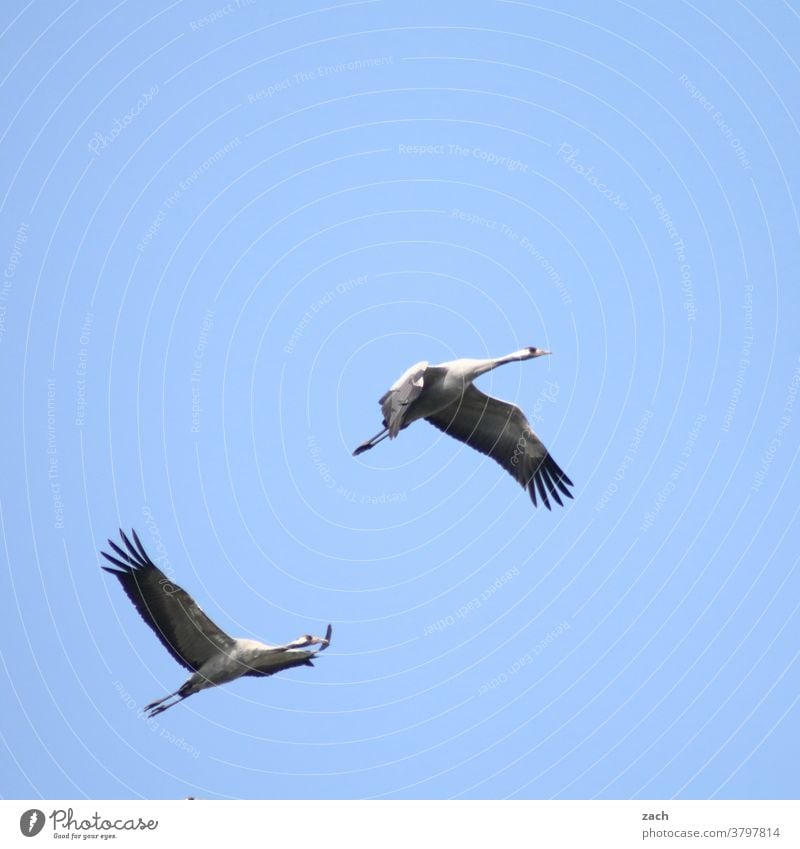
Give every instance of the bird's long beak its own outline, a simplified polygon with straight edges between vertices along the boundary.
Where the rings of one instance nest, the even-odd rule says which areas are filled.
[[[332,629],[330,623],[327,627],[326,633],[324,637],[314,636],[310,636],[301,644],[300,640],[297,641],[299,647],[306,647],[316,645],[320,646],[319,652],[325,650],[330,644]]]

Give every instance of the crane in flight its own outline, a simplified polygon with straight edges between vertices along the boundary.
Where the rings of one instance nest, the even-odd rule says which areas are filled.
[[[145,706],[151,718],[201,690],[229,682],[244,676],[265,677],[295,666],[313,666],[312,658],[330,644],[332,629],[328,624],[325,638],[305,634],[283,645],[271,645],[248,639],[232,638],[218,627],[202,610],[187,592],[173,582],[150,560],[136,533],[132,530],[133,542],[120,530],[125,550],[111,540],[107,540],[115,555],[100,552],[115,568],[101,567],[117,578],[142,618],[176,661],[191,671],[191,675],[178,690]],[[307,650],[316,645],[321,647],[316,650]]]
[[[442,431],[495,460],[527,490],[535,507],[537,503],[537,492],[545,507],[550,510],[550,498],[563,507],[561,496],[573,497],[568,488],[573,483],[550,455],[521,410],[515,405],[484,394],[472,384],[479,376],[503,364],[535,358],[552,353],[535,347],[527,347],[501,357],[482,359],[459,359],[435,365],[422,361],[409,368],[379,400],[383,416],[383,430],[354,449],[354,457],[367,451],[386,438],[395,438],[400,431],[419,419],[425,419]]]

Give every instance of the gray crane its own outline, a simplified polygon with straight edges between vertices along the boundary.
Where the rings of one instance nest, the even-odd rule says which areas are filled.
[[[219,628],[202,610],[185,590],[175,584],[150,560],[136,533],[132,531],[133,543],[121,529],[120,534],[126,550],[108,539],[116,556],[101,551],[104,557],[117,568],[101,567],[117,578],[142,618],[176,661],[191,671],[192,675],[178,690],[145,706],[152,718],[196,692],[246,676],[265,677],[295,666],[313,666],[312,658],[330,644],[332,629],[328,624],[325,638],[305,634],[286,644],[271,645],[248,639],[232,638]],[[319,645],[320,649],[309,651],[307,647]]]
[[[573,497],[568,488],[574,485],[550,455],[521,410],[516,405],[485,395],[472,382],[481,375],[503,364],[531,359],[552,353],[535,347],[527,347],[502,357],[483,359],[459,359],[435,365],[422,361],[409,368],[379,400],[383,415],[383,430],[354,449],[354,457],[367,451],[386,438],[395,438],[400,431],[419,419],[425,419],[439,429],[495,460],[527,490],[535,507],[537,503],[537,492],[546,508],[550,509],[550,498],[563,507],[561,496]]]

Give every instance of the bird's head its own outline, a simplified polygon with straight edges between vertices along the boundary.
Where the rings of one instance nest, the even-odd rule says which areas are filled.
[[[545,355],[550,355],[551,351],[546,350],[535,347],[527,347],[528,357],[533,358]]]
[[[329,624],[325,637],[321,637],[308,634],[301,635],[289,644],[288,648],[305,648],[311,646],[320,645],[320,652],[329,646],[332,629]]]

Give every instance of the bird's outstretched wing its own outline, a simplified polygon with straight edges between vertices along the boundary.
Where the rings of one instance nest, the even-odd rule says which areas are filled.
[[[414,400],[420,395],[424,386],[425,373],[429,365],[427,361],[421,361],[408,369],[390,388],[379,400],[382,410],[384,427],[388,429],[390,438],[394,438],[404,426],[404,420],[409,407]]]
[[[137,610],[175,660],[194,672],[212,657],[234,646],[234,640],[220,629],[201,609],[186,591],[172,582],[148,557],[136,533],[132,532],[133,542],[120,530],[121,537],[127,551],[110,540],[108,541],[116,556],[101,551],[104,557],[117,568],[101,567],[106,571],[116,576]]]
[[[516,479],[529,493],[533,503],[537,505],[537,491],[544,505],[550,510],[550,497],[563,506],[559,492],[572,499],[568,487],[573,483],[552,458],[520,409],[514,405],[486,395],[471,384],[460,399],[437,413],[425,418],[439,429],[494,459]]]

